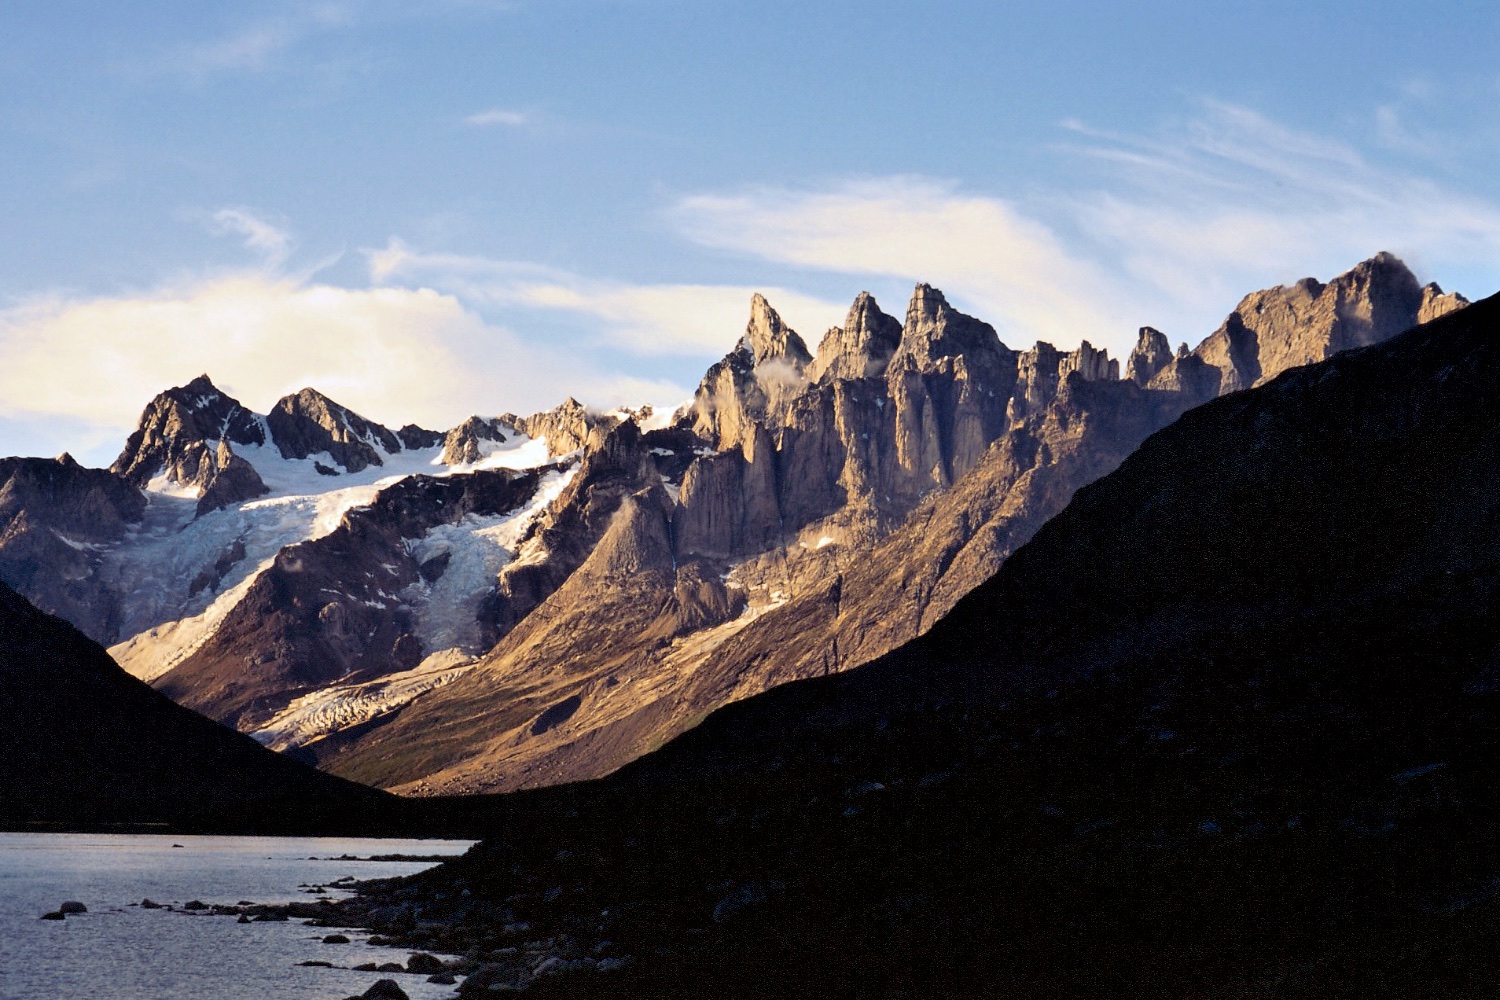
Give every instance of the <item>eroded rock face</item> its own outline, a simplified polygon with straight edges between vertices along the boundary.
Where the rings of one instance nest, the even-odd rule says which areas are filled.
[[[224,507],[254,499],[270,491],[254,467],[246,460],[234,454],[227,439],[221,438],[216,449],[213,473],[198,502],[196,511],[199,516]]]
[[[599,415],[591,411],[576,399],[570,396],[556,408],[526,417],[503,415],[499,419],[502,423],[509,423],[531,438],[545,438],[550,456],[555,458],[583,448],[593,430],[600,425],[611,426],[618,422],[617,418]]]
[[[1164,368],[1173,361],[1174,356],[1166,336],[1152,327],[1141,327],[1139,333],[1138,341],[1128,360],[1125,377],[1139,385],[1146,386]]]
[[[233,452],[232,444],[258,447],[267,443],[267,428],[260,418],[214,386],[206,374],[185,385],[159,394],[147,407],[112,470],[140,488],[159,476],[179,487],[199,490],[199,515],[266,494],[268,490],[253,466]]]
[[[808,383],[806,369],[812,360],[801,337],[784,322],[759,293],[752,298],[751,316],[744,335],[731,353],[707,371],[695,395],[690,414],[692,430],[719,451],[731,449],[755,434],[755,425],[780,425],[788,408]]]
[[[471,464],[480,460],[485,454],[483,443],[504,443],[509,439],[508,434],[515,434],[515,427],[500,418],[487,419],[476,416],[472,416],[450,431],[443,439],[444,450],[442,458],[443,463],[449,465]]]
[[[1222,372],[1221,391],[1230,392],[1264,383],[1291,368],[1323,360],[1338,352],[1380,342],[1421,322],[1466,305],[1461,296],[1445,296],[1436,285],[1424,290],[1403,262],[1388,253],[1380,253],[1325,285],[1311,278],[1247,296],[1220,328],[1192,352]]]
[[[624,497],[660,482],[652,454],[636,424],[628,421],[610,426],[597,426],[592,430],[577,474],[523,539],[516,559],[501,571],[494,594],[480,614],[492,630],[491,641],[498,641],[543,602],[587,560],[608,529]]]
[[[285,458],[300,459],[325,453],[346,472],[357,472],[367,467],[384,465],[382,454],[399,453],[403,447],[401,440],[390,430],[351,411],[310,387],[282,398],[265,418],[272,437],[279,451]]]
[[[880,378],[901,342],[902,326],[899,321],[881,311],[873,296],[862,291],[853,304],[843,327],[830,330],[821,342],[816,359],[806,368],[810,381],[821,382],[842,379]]]
[[[0,458],[0,579],[47,613],[65,617],[97,642],[117,639],[120,622],[119,598],[101,576],[101,551],[121,538],[129,526],[140,521],[147,503],[140,491],[123,477],[108,471],[82,468],[66,453],[54,460],[34,458]]]
[[[216,444],[221,440],[244,445],[265,445],[265,430],[258,418],[234,399],[219,391],[205,374],[184,385],[161,393],[147,406],[123,451],[110,469],[140,488],[161,473],[180,485],[207,488],[217,471]]]

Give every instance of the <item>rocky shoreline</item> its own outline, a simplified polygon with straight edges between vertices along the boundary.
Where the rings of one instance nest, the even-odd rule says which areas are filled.
[[[512,908],[469,901],[462,885],[451,900],[442,892],[433,897],[408,878],[357,880],[349,876],[328,883],[299,886],[306,893],[325,897],[314,901],[263,904],[241,899],[233,904],[194,901],[165,904],[146,899],[130,906],[204,917],[233,917],[240,923],[301,921],[307,926],[335,930],[369,930],[366,945],[408,951],[407,961],[364,961],[355,965],[323,960],[306,960],[299,965],[424,978],[427,983],[455,985],[458,998],[490,996],[497,992],[527,991],[540,979],[582,971],[606,973],[626,967],[632,959],[615,953],[609,940],[582,940],[577,934],[546,932],[536,923],[516,919]],[[408,996],[396,979],[381,979],[356,1000],[403,1000]],[[332,945],[359,943],[343,933],[328,933],[321,942]],[[340,900],[325,896],[329,891],[353,891],[355,895]]]
[[[375,879],[354,884],[355,896],[318,905],[320,925],[366,929],[371,932],[368,944],[411,950],[413,961],[424,960],[434,953],[446,956],[441,974],[459,979],[457,994],[461,998],[489,996],[496,992],[528,990],[540,980],[572,974],[607,974],[627,967],[634,961],[606,937],[610,913],[604,911],[590,934],[574,920],[519,919],[517,909],[528,901],[518,897],[499,903],[474,897],[462,879],[446,880],[442,891],[418,882],[415,878]],[[554,902],[561,889],[548,901],[546,892],[538,902]]]

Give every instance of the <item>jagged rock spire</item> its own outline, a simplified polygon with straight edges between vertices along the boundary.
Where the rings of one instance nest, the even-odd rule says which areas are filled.
[[[867,292],[861,292],[850,308],[844,326],[830,329],[820,344],[817,357],[808,369],[808,377],[814,381],[876,377],[881,376],[901,343],[902,323],[881,311],[874,297]]]
[[[1125,377],[1139,385],[1144,386],[1160,371],[1173,361],[1173,353],[1167,338],[1163,333],[1149,326],[1140,327],[1137,343],[1127,362]]]
[[[812,359],[803,340],[795,331],[785,324],[763,295],[756,293],[752,296],[750,319],[740,345],[741,350],[750,350],[754,365],[758,367],[770,361],[779,360],[791,364],[799,373]]]

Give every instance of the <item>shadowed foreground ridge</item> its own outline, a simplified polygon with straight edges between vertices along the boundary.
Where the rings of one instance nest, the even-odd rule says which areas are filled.
[[[385,794],[321,774],[179,706],[123,672],[97,644],[60,619],[41,613],[4,584],[0,584],[0,824],[7,828],[108,828],[114,825],[247,833],[378,832],[401,829],[395,822],[398,803]]]
[[[1493,298],[1386,342],[1299,370],[1192,411],[1088,489],[925,637],[852,673],[796,683],[720,711],[671,745],[600,782],[509,796],[503,836],[370,902],[394,904],[367,919],[411,942],[480,950],[496,980],[530,975],[504,947],[544,939],[574,972],[537,981],[539,996],[1369,996],[1486,996],[1499,969],[1500,827],[1494,807],[1500,710],[1500,532],[1496,531],[1500,460],[1493,424],[1500,407],[1500,302]],[[620,957],[625,966],[598,972],[597,954]]]

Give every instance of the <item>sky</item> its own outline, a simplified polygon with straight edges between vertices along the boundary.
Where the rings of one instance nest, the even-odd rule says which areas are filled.
[[[916,282],[929,282],[1019,350],[1040,339],[1069,350],[1085,339],[1123,357],[1143,324],[1195,345],[1249,292],[1311,275],[1325,280],[1383,249],[1398,253],[1422,278],[1477,299],[1500,289],[1500,7],[1472,2],[1112,3],[652,0],[166,0],[135,3],[13,0],[0,38],[0,454],[72,454],[88,464],[109,464],[152,395],[202,373],[261,413],[283,394],[310,384],[377,421],[447,428],[472,413],[535,412],[572,395],[594,406],[679,403],[743,332],[752,293],[761,291],[813,348],[862,290],[899,317]]]

